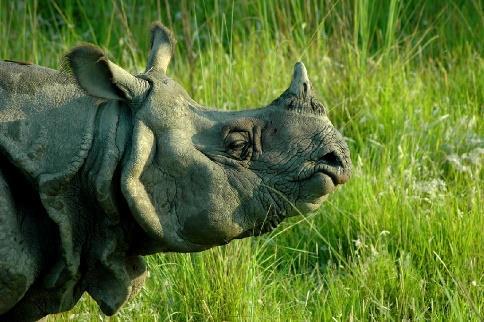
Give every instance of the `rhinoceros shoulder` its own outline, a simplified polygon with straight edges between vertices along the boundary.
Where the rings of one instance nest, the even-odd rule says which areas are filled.
[[[79,152],[90,146],[96,109],[95,99],[84,94],[75,83],[72,77],[65,73],[45,67],[0,61],[0,153],[4,154],[17,166],[33,177],[37,177],[43,173],[54,173],[63,172],[72,165],[73,160],[79,161]]]

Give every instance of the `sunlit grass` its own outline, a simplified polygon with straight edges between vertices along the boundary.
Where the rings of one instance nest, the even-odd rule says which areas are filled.
[[[126,305],[112,320],[245,320],[249,321],[324,320],[482,320],[484,291],[483,185],[482,164],[484,152],[483,110],[484,76],[482,46],[484,20],[482,3],[478,1],[287,1],[202,1],[181,3],[168,1],[0,1],[0,58],[25,60],[52,67],[57,67],[63,53],[80,41],[93,42],[109,51],[111,59],[134,73],[144,70],[149,40],[147,29],[152,21],[160,19],[175,30],[178,40],[177,52],[169,71],[200,103],[226,109],[239,109],[267,104],[287,87],[294,62],[304,60],[316,91],[329,108],[331,120],[348,139],[354,166],[354,177],[327,201],[316,214],[292,219],[267,236],[239,241],[198,254],[161,254],[149,257],[150,277],[140,295]],[[53,320],[93,320],[106,319],[86,295],[73,311],[49,318]]]

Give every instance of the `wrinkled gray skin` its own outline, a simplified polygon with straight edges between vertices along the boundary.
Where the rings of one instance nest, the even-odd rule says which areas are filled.
[[[31,320],[72,308],[85,290],[98,302],[104,314],[111,315],[142,286],[145,274],[145,265],[140,255],[162,252],[194,252],[225,244],[233,239],[262,234],[275,228],[284,218],[316,209],[336,186],[347,181],[351,171],[349,151],[342,137],[332,125],[322,105],[314,97],[304,64],[296,63],[290,87],[278,98],[264,108],[233,112],[209,109],[194,102],[180,85],[165,74],[175,44],[171,33],[159,23],[152,28],[152,46],[146,73],[133,76],[107,59],[100,49],[90,46],[77,47],[65,56],[65,71],[61,72],[37,66],[0,61],[0,320]]]

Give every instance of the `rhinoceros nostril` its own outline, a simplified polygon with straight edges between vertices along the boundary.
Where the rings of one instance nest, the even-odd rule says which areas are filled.
[[[342,167],[343,165],[343,163],[341,159],[336,152],[332,151],[324,155],[320,158],[319,158],[318,162],[321,163],[327,164],[327,165],[335,167]]]

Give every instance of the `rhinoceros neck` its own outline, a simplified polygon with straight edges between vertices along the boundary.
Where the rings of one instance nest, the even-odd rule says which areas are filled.
[[[131,117],[129,108],[122,103],[114,101],[110,101],[99,106],[96,114],[94,135],[92,145],[81,174],[83,190],[102,208],[101,210],[115,222],[119,221],[120,208],[119,204],[124,202],[119,189],[119,171],[127,143],[131,133]]]

